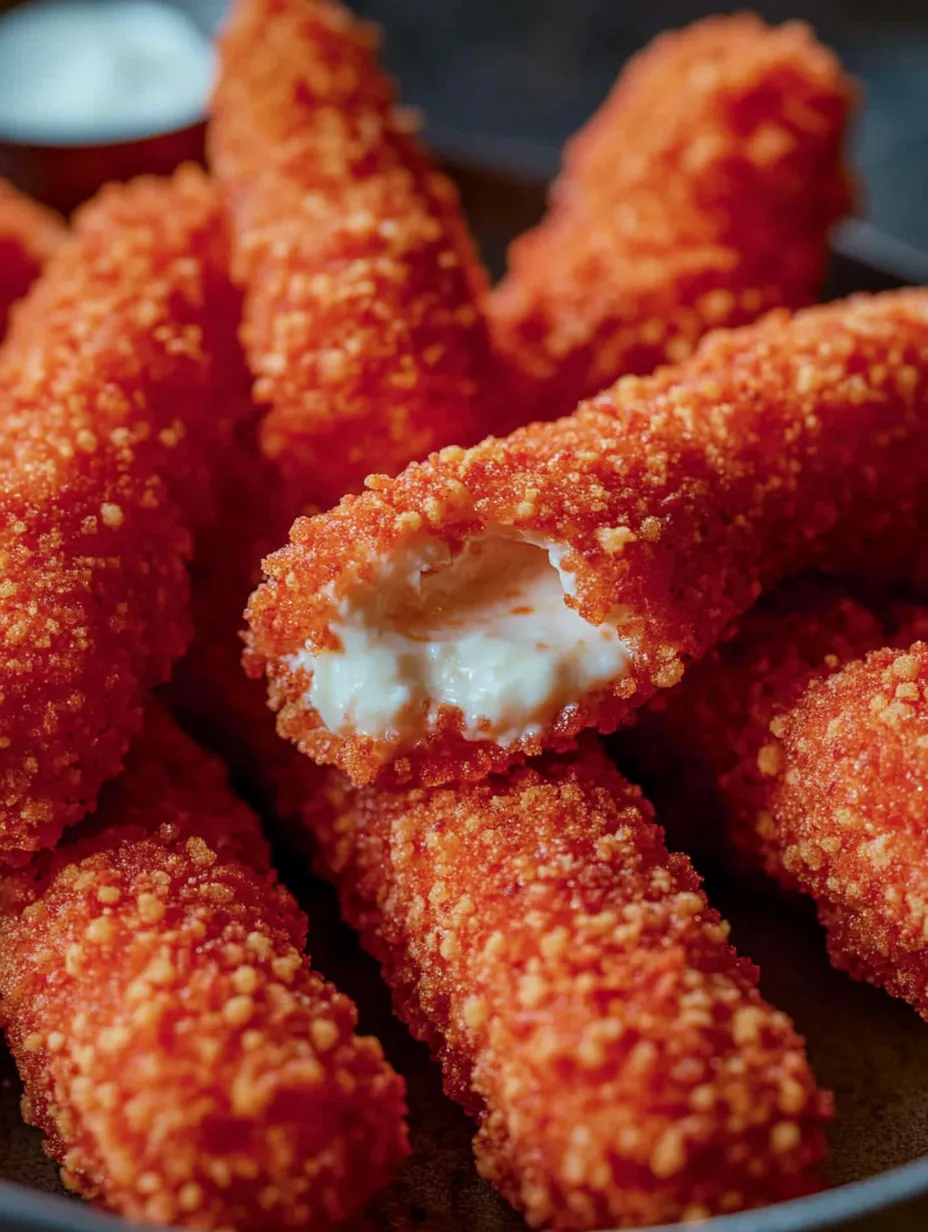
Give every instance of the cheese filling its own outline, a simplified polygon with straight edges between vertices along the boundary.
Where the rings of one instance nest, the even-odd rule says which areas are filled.
[[[406,745],[422,737],[435,723],[441,705],[461,710],[466,739],[490,739],[504,746],[541,731],[562,708],[627,672],[632,652],[616,633],[615,620],[595,627],[564,603],[574,581],[560,566],[564,548],[498,535],[472,541],[454,558],[445,544],[429,541],[382,565],[377,585],[367,583],[342,602],[330,627],[341,643],[338,650],[313,651],[308,646],[290,657],[290,665],[313,675],[304,701],[318,712],[329,731],[343,735],[353,733]]]

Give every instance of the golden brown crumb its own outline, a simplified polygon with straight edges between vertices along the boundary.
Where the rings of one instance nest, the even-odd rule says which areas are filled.
[[[530,1226],[575,1229],[640,1226],[679,1219],[698,1207],[708,1215],[794,1196],[810,1190],[825,1147],[820,1125],[831,1104],[818,1090],[790,1019],[760,999],[756,969],[727,944],[728,927],[708,905],[687,857],[668,854],[649,806],[592,744],[570,759],[555,757],[479,784],[390,792],[350,788],[339,774],[306,810],[306,823],[319,840],[322,868],[340,890],[344,913],[381,965],[398,1013],[442,1062],[446,1091],[479,1120],[475,1147],[479,1167],[526,1216]]]
[[[386,1064],[376,1040],[355,1036],[356,1012],[352,1003],[311,971],[303,954],[307,921],[277,879],[255,816],[229,793],[223,767],[184,737],[164,712],[152,710],[122,778],[104,790],[99,813],[55,853],[41,853],[28,868],[5,879],[0,896],[0,974],[7,1038],[25,1084],[25,1116],[45,1131],[47,1151],[60,1164],[66,1186],[134,1221],[202,1229],[332,1228],[357,1212],[406,1155],[402,1082]]]
[[[850,206],[850,184],[842,165],[842,144],[854,93],[836,58],[798,21],[772,28],[751,14],[710,18],[679,32],[662,35],[629,63],[604,105],[569,144],[547,218],[510,247],[508,275],[488,301],[495,344],[520,374],[538,415],[560,415],[624,374],[649,372],[659,364],[684,358],[708,329],[745,323],[776,306],[799,307],[815,301],[824,272],[829,228]]]

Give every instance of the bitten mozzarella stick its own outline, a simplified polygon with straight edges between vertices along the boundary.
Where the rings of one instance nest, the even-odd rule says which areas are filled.
[[[307,921],[275,877],[256,817],[229,792],[223,767],[183,736],[166,714],[152,711],[122,778],[104,790],[99,813],[54,853],[40,853],[30,866],[4,879],[0,892],[0,982],[8,1041],[25,1084],[25,1116],[47,1133],[47,1151],[60,1165],[68,1187],[134,1221],[206,1229],[329,1229],[358,1212],[406,1155],[402,1081],[388,1068],[376,1040],[355,1036],[356,1008],[311,970],[303,953]]]
[[[0,861],[55,842],[62,830],[92,807],[102,782],[113,775],[141,720],[146,691],[164,679],[189,638],[187,564],[191,532],[212,510],[211,473],[238,417],[250,414],[243,362],[235,339],[240,305],[226,277],[227,251],[220,211],[203,172],[188,166],[170,180],[145,179],[108,189],[76,215],[74,236],[58,251],[17,311],[0,360],[0,646]]]
[[[251,599],[249,670],[266,671],[280,731],[318,761],[337,764],[359,784],[383,775],[431,783],[483,776],[548,746],[565,747],[587,726],[610,732],[657,689],[671,687],[763,590],[828,550],[878,534],[918,506],[928,447],[928,293],[908,290],[768,318],[754,327],[710,335],[691,359],[647,378],[627,378],[565,420],[530,426],[501,441],[490,439],[469,450],[447,449],[391,480],[374,476],[367,491],[321,516],[296,522],[288,545],[264,563],[269,578]]]
[[[306,821],[320,844],[322,868],[339,887],[344,913],[383,968],[398,1013],[441,1059],[447,1092],[479,1120],[475,1149],[479,1167],[525,1215],[530,1226],[569,1229],[629,1227],[702,1217],[792,1197],[815,1187],[815,1170],[825,1151],[821,1126],[831,1101],[818,1090],[791,1020],[761,1000],[755,967],[727,944],[728,927],[708,905],[688,858],[667,852],[650,808],[593,744],[571,759],[556,758],[461,788],[387,792],[350,788],[339,774],[307,810]]]
[[[0,178],[0,339],[5,332],[10,307],[25,294],[45,263],[56,250],[67,234],[64,222],[58,215],[19,193],[7,182]]]
[[[495,344],[523,379],[539,415],[567,414],[579,399],[597,393],[623,374],[651,372],[658,364],[684,358],[709,328],[747,323],[774,306],[800,307],[815,301],[824,275],[829,227],[850,208],[850,183],[842,164],[842,145],[854,93],[835,55],[815,41],[807,27],[797,21],[772,29],[750,14],[704,20],[680,32],[664,34],[631,61],[601,109],[568,146],[547,218],[510,247],[508,275],[488,300],[488,311]]]
[[[786,592],[777,605],[751,612],[715,664],[703,663],[671,701],[651,737],[687,746],[691,757],[705,761],[711,772],[730,842],[741,864],[761,865],[785,887],[811,895],[828,934],[829,951],[834,965],[905,999],[928,1019],[928,962],[925,937],[928,921],[928,853],[925,840],[923,795],[928,788],[928,645],[919,641],[906,650],[872,649],[887,639],[877,619],[857,603],[827,592],[789,611]],[[903,629],[896,638],[907,646],[912,634]]]
[[[442,444],[475,442],[494,426],[485,422],[482,383],[488,378],[489,348],[484,320],[476,307],[486,284],[450,182],[437,172],[410,134],[410,118],[396,106],[394,88],[378,66],[373,31],[329,0],[238,0],[220,44],[221,69],[213,103],[210,137],[211,166],[230,207],[234,233],[233,274],[246,288],[243,335],[258,398],[270,405],[262,430],[262,445],[294,489],[295,506],[308,499],[326,507],[360,486],[371,470],[393,473]]]

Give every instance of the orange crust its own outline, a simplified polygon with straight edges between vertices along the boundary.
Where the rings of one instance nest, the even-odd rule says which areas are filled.
[[[709,328],[747,323],[774,306],[798,307],[815,301],[824,275],[828,230],[851,206],[850,181],[842,165],[842,144],[855,94],[836,57],[796,21],[772,29],[750,14],[704,20],[680,32],[664,34],[630,62],[603,106],[568,146],[547,218],[510,247],[508,275],[487,302],[493,338],[545,416],[567,413],[580,398],[593,395],[623,374],[651,372],[658,364],[683,359]]]
[[[775,606],[749,614],[734,640],[720,650],[717,665],[702,664],[670,704],[653,737],[684,744],[710,767],[731,843],[742,863],[761,865],[784,886],[811,895],[827,932],[833,965],[905,999],[928,1019],[928,971],[925,966],[924,941],[928,918],[928,851],[925,843],[923,792],[928,786],[928,644],[918,641],[909,650],[873,649],[886,639],[884,627],[857,602],[826,592],[791,611],[787,605],[797,592],[786,591]],[[925,612],[906,612],[912,622],[895,636],[906,647],[915,632],[924,631]]]
[[[4,580],[0,595],[0,860],[56,842],[64,826],[77,820],[93,805],[102,782],[116,773],[132,735],[138,730],[147,689],[165,679],[187,641],[189,531],[212,513],[211,473],[238,417],[250,413],[244,367],[235,336],[240,304],[227,279],[225,235],[214,195],[202,171],[188,166],[171,181],[143,180],[106,189],[76,216],[74,236],[56,255],[17,312],[0,361],[0,558]]]
[[[316,760],[340,765],[356,783],[385,777],[431,783],[484,776],[546,746],[567,747],[584,727],[611,730],[658,689],[672,686],[764,589],[818,557],[829,534],[828,551],[884,533],[919,500],[920,459],[928,453],[928,292],[905,290],[767,318],[753,327],[711,334],[691,359],[647,378],[628,377],[565,420],[522,428],[504,441],[490,439],[466,452],[450,447],[392,480],[373,476],[363,497],[347,498],[327,515],[295,522],[288,546],[265,561],[268,579],[251,599],[249,671],[266,671],[280,731]],[[497,528],[570,547],[562,566],[574,573],[576,596],[570,604],[595,625],[621,607],[618,631],[634,650],[629,675],[563,709],[544,732],[508,746],[464,739],[461,712],[446,709],[426,736],[410,747],[353,734],[333,735],[303,699],[311,680],[305,670],[292,671],[287,657],[304,646],[329,646],[333,605],[360,581],[373,581],[377,559],[432,537],[457,548],[463,539]]]
[[[770,770],[778,760],[777,744],[770,727],[796,704],[813,679],[823,678],[886,641],[884,625],[873,612],[848,595],[842,585],[808,577],[777,590],[740,620],[736,633],[695,666],[678,689],[656,700],[629,735],[635,745],[652,749],[655,774],[669,748],[685,763],[709,774],[711,788],[701,799],[686,788],[679,804],[683,817],[673,831],[686,846],[689,831],[722,821],[725,852],[740,869],[761,868],[788,889],[800,888],[783,866],[779,831],[769,810]]]
[[[255,444],[253,423],[238,446],[227,458],[217,484],[219,517],[198,535],[191,573],[194,637],[183,659],[175,667],[166,695],[185,729],[203,746],[220,755],[230,767],[235,785],[247,788],[248,798],[259,803],[261,812],[280,820],[297,816],[304,800],[315,789],[322,770],[277,735],[263,682],[247,677],[241,669],[243,612],[250,593],[261,578],[261,559],[285,534],[292,517],[275,466],[263,459]]]
[[[60,216],[20,193],[7,181],[0,179],[0,339],[6,330],[9,312],[13,304],[25,295],[30,285],[67,235],[66,225]]]
[[[480,1121],[475,1146],[479,1168],[526,1217],[530,1226],[572,1229],[637,1226],[712,1215],[809,1192],[825,1148],[820,1122],[830,1114],[830,1098],[817,1090],[794,1025],[759,996],[756,968],[727,945],[728,927],[708,905],[688,857],[668,853],[650,807],[591,743],[572,759],[552,758],[476,785],[394,793],[352,788],[337,774],[304,817],[320,844],[322,869],[339,888],[344,913],[383,968],[398,1013],[442,1061],[446,1091]]]
[[[41,853],[28,868],[4,880],[0,896],[0,981],[8,1041],[25,1084],[24,1115],[47,1134],[46,1150],[60,1164],[66,1186],[134,1221],[203,1229],[331,1228],[357,1213],[407,1153],[402,1082],[387,1065],[376,1040],[355,1036],[355,1006],[310,970],[303,950],[306,919],[275,877],[256,817],[229,792],[223,767],[184,737],[165,713],[152,712],[123,777],[104,791],[99,814],[56,853]]]
[[[832,964],[905,1000],[928,1020],[928,970],[925,959],[925,938],[928,931],[928,849],[926,845],[924,796],[928,786],[928,643],[916,642],[907,650],[879,649],[824,681],[813,681],[796,706],[775,723],[768,805],[776,828],[780,859],[789,876],[814,898],[827,935]]]
[[[373,31],[327,0],[239,0],[220,43],[222,68],[214,97],[210,133],[211,164],[231,211],[234,233],[234,274],[246,288],[243,334],[259,400],[270,403],[262,431],[262,445],[294,489],[294,507],[309,498],[324,508],[360,486],[370,471],[397,472],[411,460],[449,442],[472,443],[491,429],[480,387],[488,380],[489,348],[484,320],[476,307],[487,286],[450,182],[438,173],[410,135],[410,117],[395,106],[395,90],[378,65]]]

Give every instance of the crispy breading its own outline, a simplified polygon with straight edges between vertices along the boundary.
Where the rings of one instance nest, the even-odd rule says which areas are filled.
[[[683,359],[707,329],[747,323],[774,306],[799,307],[815,301],[824,276],[829,228],[851,205],[850,180],[842,164],[842,145],[855,94],[836,57],[799,21],[771,28],[751,14],[706,19],[681,31],[663,34],[630,62],[600,110],[569,143],[545,220],[510,246],[508,274],[487,302],[495,344],[522,378],[525,395],[545,418],[569,412],[580,398],[593,395],[619,377]]]
[[[357,1212],[406,1155],[403,1088],[374,1039],[355,1036],[356,1007],[313,972],[303,952],[307,920],[274,874],[257,818],[229,792],[224,767],[183,736],[167,714],[152,709],[122,777],[104,790],[98,815],[82,824],[55,853],[42,852],[0,887],[0,979],[6,1034],[24,1082],[26,1119],[45,1130],[47,1152],[60,1164],[66,1186],[134,1221],[203,1229],[332,1228]]]
[[[391,792],[352,788],[340,774],[331,771],[326,794],[309,802],[304,820],[319,842],[321,870],[338,886],[344,914],[381,965],[398,1013],[440,1059],[446,1091],[479,1120],[475,1149],[480,1173],[494,1181],[534,1228],[578,1229],[636,1226],[702,1217],[795,1196],[815,1187],[815,1172],[825,1150],[821,1126],[831,1102],[817,1087],[790,1019],[761,1000],[755,967],[727,944],[728,927],[709,906],[688,858],[668,853],[650,807],[591,743],[573,758],[551,758],[479,784]]]
[[[627,377],[564,420],[522,428],[504,440],[490,439],[467,451],[449,447],[393,480],[372,476],[362,497],[348,497],[329,513],[294,523],[290,544],[264,562],[268,579],[251,598],[249,671],[267,673],[280,731],[316,760],[341,766],[357,783],[376,778],[430,783],[480,777],[548,747],[566,748],[584,727],[611,731],[657,690],[672,687],[766,588],[843,547],[891,535],[894,524],[924,502],[921,481],[928,450],[928,292],[910,290],[848,300],[790,315],[776,312],[754,326],[711,334],[690,359],[645,378]],[[554,545],[571,586],[564,602],[594,626],[610,620],[631,654],[623,675],[584,695],[573,696],[552,717],[504,743],[465,730],[461,709],[435,700],[410,730],[367,734],[353,727],[351,713],[337,730],[329,730],[307,696],[313,677],[305,656],[342,653],[332,627],[345,609],[378,584],[379,571],[403,561],[403,553],[437,544],[453,557],[488,534]]]
[[[410,116],[396,106],[394,88],[378,64],[373,30],[328,0],[238,0],[220,43],[221,69],[213,100],[209,138],[211,166],[231,212],[234,238],[233,274],[246,288],[243,339],[255,379],[255,396],[270,406],[260,434],[264,448],[293,488],[293,508],[308,500],[325,507],[360,486],[370,471],[397,472],[409,461],[447,443],[472,443],[490,430],[488,392],[490,357],[485,323],[477,305],[487,286],[450,182],[438,172],[411,136]]]
[[[110,186],[76,215],[72,238],[60,248],[17,311],[0,360],[0,564],[3,576],[0,605],[0,859],[51,844],[93,805],[102,782],[116,773],[131,738],[139,728],[146,691],[166,678],[189,637],[187,565],[192,531],[213,512],[212,477],[238,419],[251,413],[246,374],[235,336],[241,305],[227,278],[227,238],[214,192],[200,169],[186,167],[171,180],[142,179],[125,186]]]

